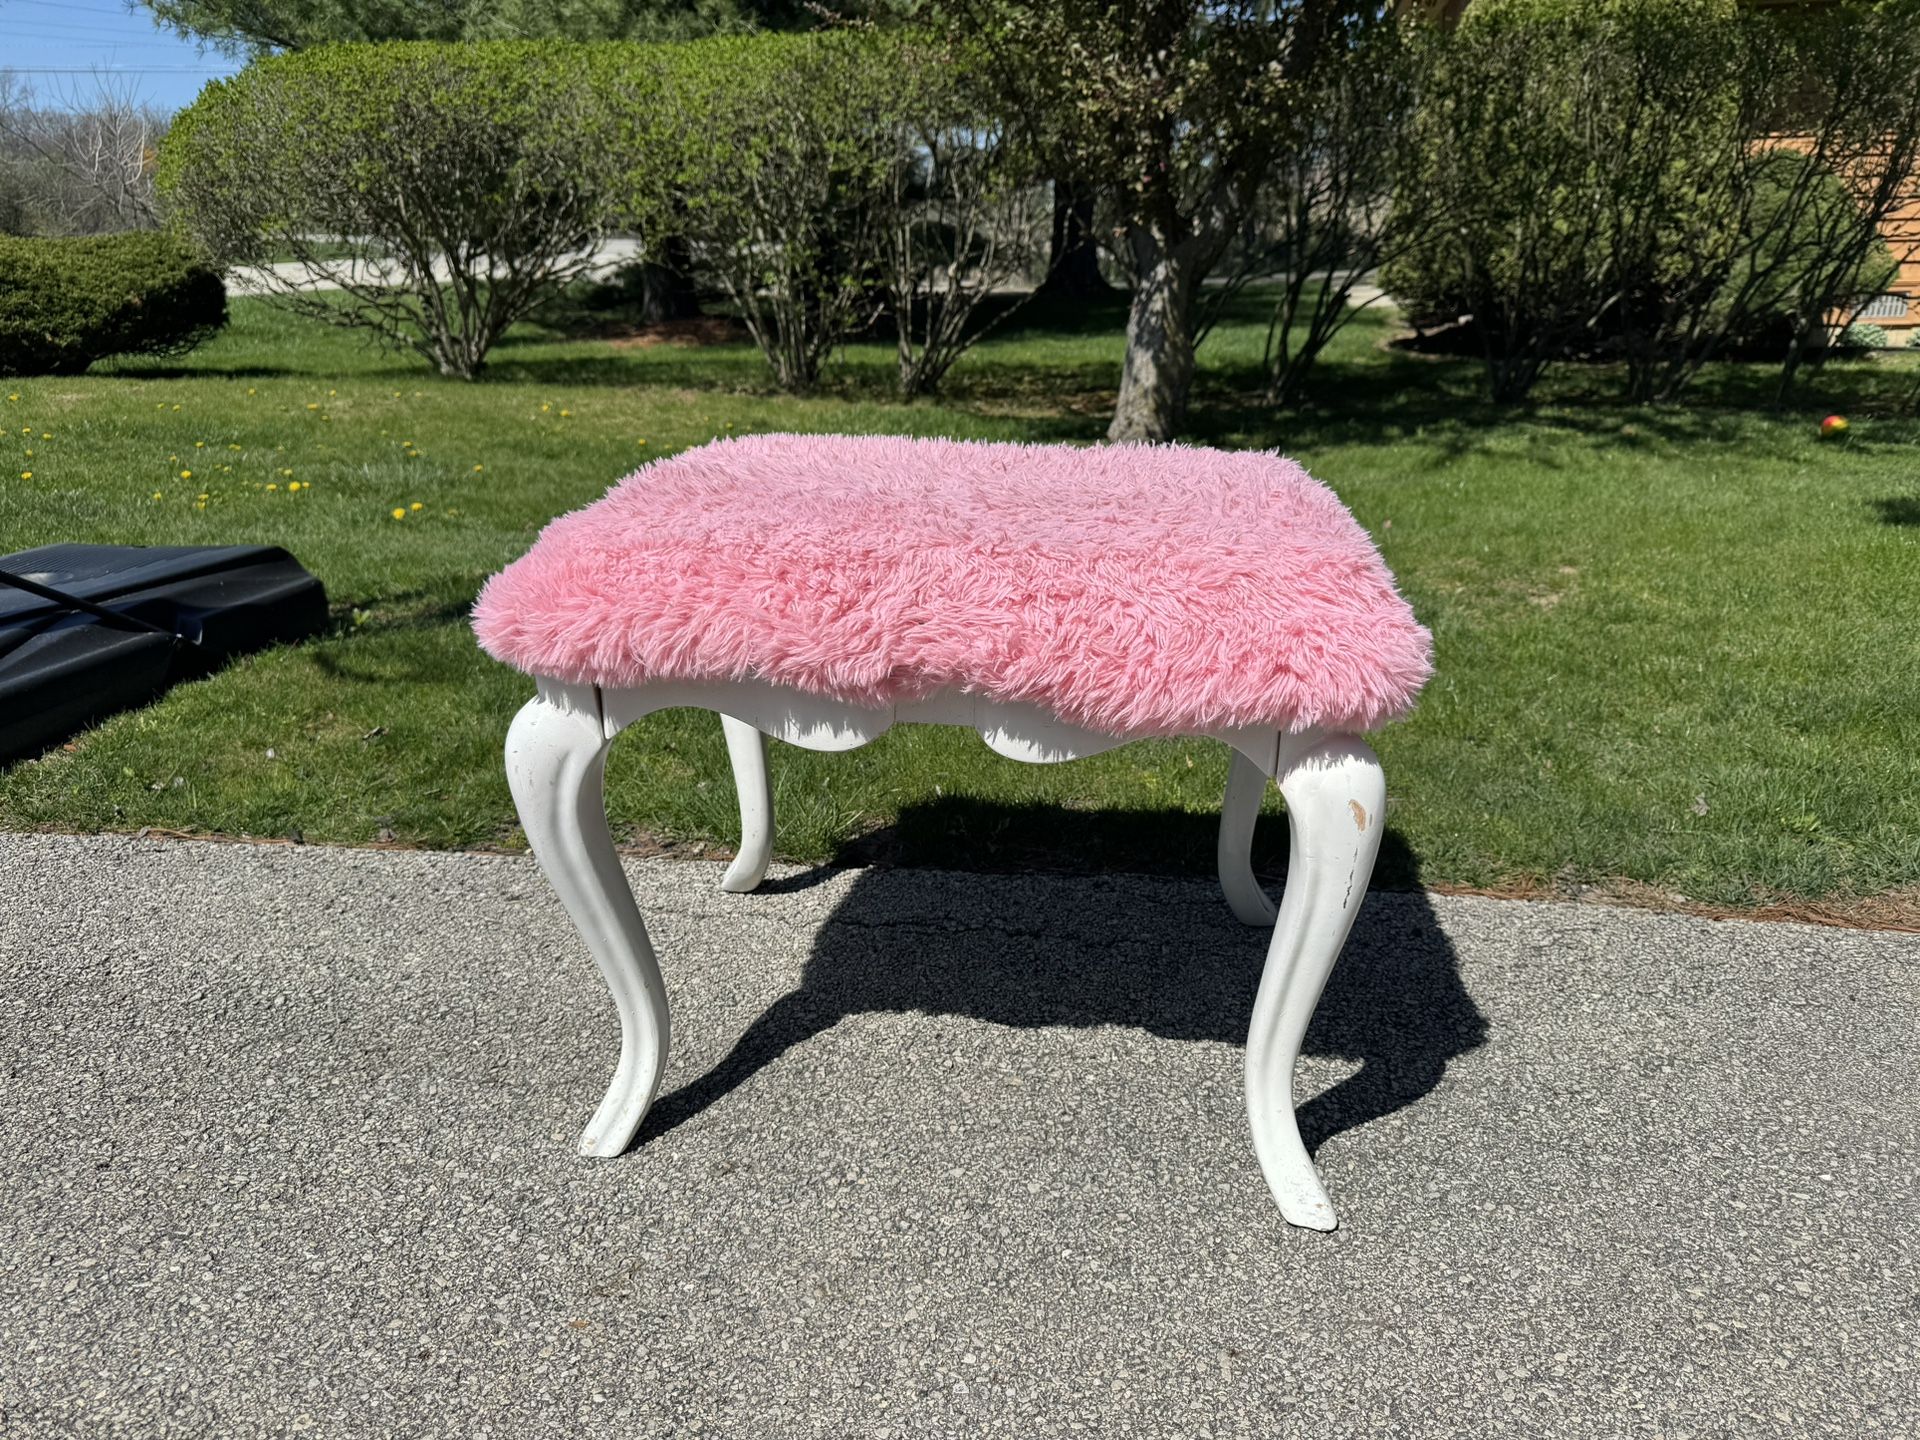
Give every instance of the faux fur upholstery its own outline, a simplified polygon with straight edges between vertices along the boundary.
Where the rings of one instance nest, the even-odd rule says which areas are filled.
[[[479,642],[497,659],[540,676],[626,688],[651,678],[705,680],[753,676],[873,707],[948,687],[1038,704],[1075,725],[1132,736],[1258,725],[1362,732],[1406,711],[1430,673],[1430,645],[1369,539],[1340,501],[1294,462],[1274,455],[1167,446],[1065,447],[866,437],[763,435],[719,441],[641,468],[597,502],[551,523],[528,553],[486,583],[473,614]]]

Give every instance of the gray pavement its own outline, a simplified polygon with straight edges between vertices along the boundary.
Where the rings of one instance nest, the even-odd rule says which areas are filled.
[[[1332,1236],[1284,1228],[1264,1192],[1245,1136],[1237,1067],[1263,937],[1232,922],[1209,884],[1160,878],[789,872],[754,897],[720,894],[717,865],[652,860],[631,866],[669,973],[677,1050],[645,1143],[617,1162],[572,1153],[614,1057],[614,1024],[589,965],[531,862],[522,859],[12,835],[0,853],[0,1436],[611,1436],[1912,1436],[1920,1432],[1919,938],[1562,905],[1374,894],[1330,988],[1301,1069],[1306,1124],[1344,1223]]]

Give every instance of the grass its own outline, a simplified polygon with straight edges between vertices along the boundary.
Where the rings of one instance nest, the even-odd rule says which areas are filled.
[[[1300,408],[1279,415],[1256,402],[1261,320],[1249,301],[1207,342],[1193,425],[1198,441],[1285,448],[1335,487],[1375,537],[1437,641],[1439,674],[1414,717],[1378,737],[1392,792],[1388,881],[1492,887],[1624,882],[1727,907],[1885,895],[1920,885],[1920,426],[1894,409],[1915,372],[1898,361],[1830,367],[1789,413],[1765,410],[1769,375],[1726,366],[1687,409],[1628,408],[1610,398],[1617,376],[1569,370],[1519,412],[1484,405],[1471,364],[1386,352],[1384,315],[1350,328]],[[855,346],[816,397],[774,395],[747,347],[627,349],[531,330],[510,337],[481,383],[446,382],[405,360],[243,299],[226,334],[181,361],[122,362],[83,377],[0,382],[0,551],[57,541],[284,544],[327,583],[334,617],[324,637],[254,657],[0,774],[0,826],[167,830],[452,846],[519,843],[498,759],[502,731],[531,686],[478,653],[463,618],[481,578],[522,551],[551,515],[585,503],[641,461],[742,430],[883,431],[1086,442],[1101,434],[1121,351],[1113,307],[1028,315],[967,357],[941,401],[904,407],[887,398],[887,350]],[[1225,760],[1212,745],[1153,742],[1059,768],[1001,762],[966,733],[905,727],[865,750],[829,757],[775,747],[780,849],[791,858],[1206,868]],[[613,750],[608,806],[619,829],[647,843],[724,847],[736,828],[719,727],[708,716],[653,716]],[[1855,421],[1844,442],[1821,442],[1816,417],[1843,407]]]

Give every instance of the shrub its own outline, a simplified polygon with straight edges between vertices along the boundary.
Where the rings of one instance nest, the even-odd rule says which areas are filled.
[[[996,110],[979,79],[979,59],[956,45],[911,40],[894,46],[889,65],[902,101],[876,140],[887,162],[880,230],[883,281],[895,334],[898,390],[906,398],[934,392],[956,361],[986,330],[974,320],[984,299],[1022,279],[1042,279],[1049,267],[1048,240],[1053,207],[1030,137]],[[999,308],[994,321],[1005,320],[1033,291]]]
[[[0,374],[78,374],[97,360],[115,355],[176,353],[191,348],[226,323],[225,289],[218,275],[172,237],[151,231],[110,236],[50,239],[0,237]]]
[[[878,264],[891,159],[888,137],[900,112],[901,90],[887,59],[894,40],[868,31],[728,37],[671,46],[629,47],[614,79],[612,108],[629,154],[645,158],[627,174],[626,210],[659,232],[668,228],[684,239],[697,269],[731,299],[784,389],[802,393],[816,384],[822,364],[849,332],[875,319],[884,300]]]
[[[1431,47],[1429,25],[1389,15],[1355,30],[1348,44],[1324,54],[1305,77],[1288,89],[1291,124],[1260,189],[1255,221],[1256,242],[1243,248],[1240,266],[1229,284],[1215,287],[1209,324],[1242,278],[1279,276],[1263,357],[1268,401],[1278,405],[1293,397],[1334,335],[1359,311],[1350,298],[1357,283],[1397,258],[1431,243],[1442,216],[1429,208],[1391,205],[1395,192],[1418,177],[1422,156],[1414,139],[1416,106]]]
[[[1587,351],[1633,328],[1663,283],[1699,283],[1699,254],[1728,232],[1730,209],[1712,180],[1738,142],[1727,52],[1733,14],[1731,0],[1479,0],[1435,59],[1415,124],[1425,163],[1397,198],[1402,213],[1446,216],[1445,229],[1392,267],[1387,282],[1418,320],[1472,314],[1495,399],[1520,400],[1552,360]],[[1677,270],[1666,262],[1682,254],[1695,257]]]
[[[1840,0],[1828,6],[1733,9],[1722,0],[1478,0],[1430,73],[1417,127],[1428,164],[1397,198],[1397,210],[1446,216],[1445,236],[1400,258],[1384,279],[1418,325],[1471,315],[1496,399],[1524,397],[1545,364],[1577,355],[1623,357],[1635,398],[1673,398],[1709,360],[1733,347],[1765,347],[1783,358],[1783,391],[1803,357],[1824,347],[1829,313],[1879,285],[1891,260],[1877,234],[1881,222],[1911,195],[1920,151],[1920,4],[1913,0]]]
[[[1867,322],[1856,322],[1847,325],[1837,338],[1834,346],[1838,351],[1861,352],[1889,348],[1890,335],[1883,327]]]
[[[1720,299],[1719,333],[1735,336],[1754,331],[1756,315],[1781,315],[1786,333],[1779,387],[1783,399],[1802,361],[1826,348],[1830,314],[1884,285],[1895,267],[1881,234],[1884,222],[1914,198],[1920,177],[1920,88],[1912,80],[1920,65],[1920,0],[1838,0],[1824,7],[1759,8],[1744,18],[1743,107],[1745,126],[1743,235],[1748,239]]]
[[[327,323],[369,329],[393,345],[420,353],[446,374],[472,378],[505,329],[586,269],[589,248],[613,221],[621,166],[597,81],[605,60],[588,47],[557,42],[501,42],[480,44],[417,43],[326,47],[256,60],[236,77],[212,84],[176,121],[161,151],[160,188],[175,218],[224,262],[259,264],[289,254],[313,277],[339,287],[344,299],[317,293],[299,279],[264,271],[281,302]]]
[[[1752,191],[1740,218],[1740,246],[1716,293],[1708,322],[1721,350],[1776,359],[1788,354],[1803,310],[1820,317],[1853,297],[1882,290],[1898,270],[1884,239],[1872,232],[1859,259],[1844,264],[1845,276],[1837,282],[1832,277],[1836,236],[1843,240],[1861,223],[1853,197],[1842,180],[1797,149],[1778,149],[1757,158],[1752,169]]]
[[[676,45],[613,47],[608,70],[610,110],[631,164],[625,178],[623,212],[666,252],[677,250],[701,280],[730,300],[784,390],[806,392],[845,337],[891,312],[895,327],[900,388],[907,396],[931,391],[980,332],[971,322],[982,297],[1032,266],[1042,195],[1029,181],[1032,158],[987,101],[966,47],[912,31],[843,30],[789,35],[728,36]]]

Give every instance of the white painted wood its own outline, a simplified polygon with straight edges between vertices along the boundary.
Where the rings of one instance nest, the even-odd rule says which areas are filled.
[[[969,725],[1001,755],[1041,764],[1103,752],[1127,739],[1067,724],[1037,707],[947,691],[889,707],[864,707],[746,679],[728,682],[677,682],[606,691],[541,682],[541,694],[517,716],[508,740],[508,766],[517,806],[536,855],[600,965],[622,1017],[623,1053],[612,1086],[580,1144],[585,1154],[616,1155],[630,1143],[657,1088],[667,1052],[667,1009],[658,966],[613,851],[600,799],[605,747],[622,728],[657,709],[691,707],[721,714],[742,808],[742,848],[722,883],[730,891],[751,890],[763,879],[771,849],[772,807],[765,737],[825,752],[851,749],[875,739],[897,722]],[[1335,1214],[1300,1138],[1292,1100],[1292,1075],[1308,1022],[1362,902],[1384,826],[1385,784],[1373,752],[1356,737],[1241,728],[1212,733],[1234,751],[1223,806],[1218,858],[1222,888],[1234,913],[1246,923],[1275,925],[1251,1024],[1246,1059],[1248,1110],[1258,1162],[1283,1215],[1292,1224],[1323,1231],[1335,1227]],[[1268,779],[1276,779],[1287,801],[1291,840],[1288,884],[1277,912],[1252,875],[1249,845]]]
[[[1303,751],[1282,744],[1284,767],[1276,777],[1287,803],[1291,837],[1288,877],[1253,1014],[1246,1053],[1247,1102],[1255,1149],[1271,1192],[1288,1222],[1310,1229],[1332,1230],[1338,1221],[1300,1136],[1293,1103],[1293,1073],[1307,1025],[1363,900],[1384,828],[1385,782],[1376,757],[1365,743],[1355,737],[1334,737]]]
[[[602,691],[607,737],[648,714],[664,709],[693,708],[729,715],[767,735],[807,749],[831,752],[854,749],[877,738],[893,725],[892,708],[869,709],[752,679],[733,681],[697,682],[663,682],[627,689],[610,689]]]
[[[1031,704],[998,703],[981,696],[957,697],[971,702],[964,712],[935,722],[969,725],[977,731],[990,749],[1004,757],[1028,763],[1059,763],[1098,754],[1126,743],[1125,738],[1072,725]]]
[[[1270,778],[1265,768],[1238,749],[1233,750],[1225,789],[1218,837],[1217,862],[1220,884],[1230,909],[1241,922],[1254,926],[1272,926],[1276,917],[1277,909],[1255,877],[1251,863],[1251,848],[1256,822]]]
[[[730,715],[721,716],[741,815],[741,837],[738,852],[722,879],[720,888],[733,894],[753,891],[763,881],[770,862],[773,836],[773,809],[767,759],[765,735],[753,724]]]
[[[542,681],[538,695],[519,712],[509,730],[505,750],[507,772],[519,817],[534,854],[597,963],[620,1015],[622,1038],[620,1058],[609,1089],[578,1143],[582,1154],[611,1157],[627,1149],[657,1091],[669,1048],[668,1002],[655,955],[612,844],[603,806],[604,759],[608,743],[598,692],[593,688]]]
[[[732,717],[766,735],[803,748],[829,752],[853,749],[876,739],[897,723],[955,724],[974,728],[997,753],[1036,763],[1054,763],[1095,754],[1128,743],[1128,738],[1068,724],[1035,705],[998,702],[970,693],[947,691],[886,707],[869,708],[752,679],[732,681],[668,682],[602,692],[609,738],[647,714],[670,708],[704,709]],[[1234,743],[1235,732],[1219,732],[1218,738]],[[1265,732],[1264,744],[1271,750],[1272,732]]]

